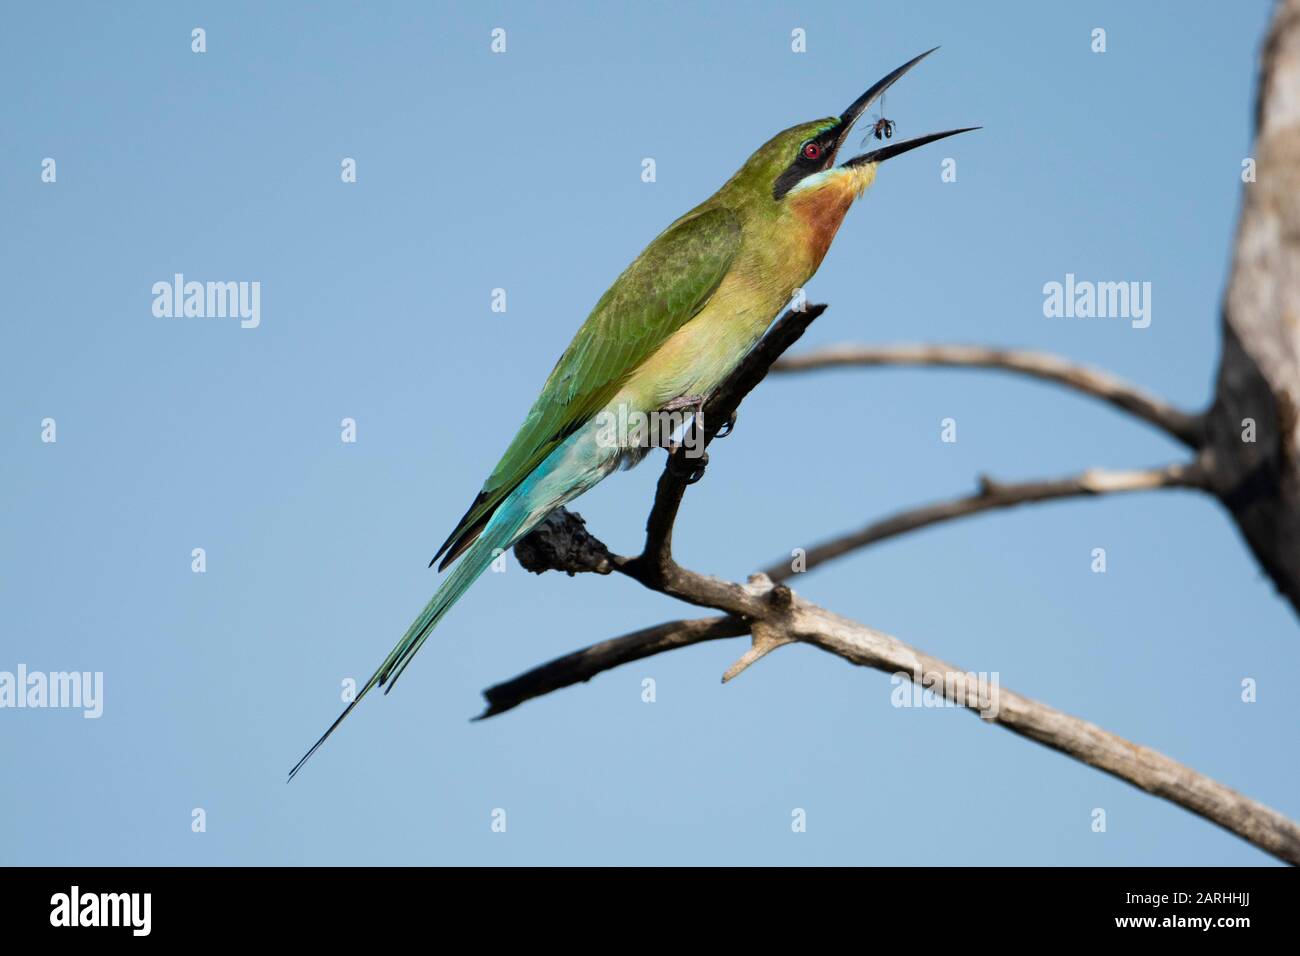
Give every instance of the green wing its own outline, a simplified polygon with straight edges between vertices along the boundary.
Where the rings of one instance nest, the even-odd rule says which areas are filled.
[[[476,499],[433,560],[447,553],[439,569],[445,568],[477,537],[497,507],[557,446],[605,406],[618,391],[628,376],[671,336],[705,306],[730,268],[740,241],[740,223],[728,209],[714,208],[687,214],[653,241],[604,294],[555,366],[528,416]]]

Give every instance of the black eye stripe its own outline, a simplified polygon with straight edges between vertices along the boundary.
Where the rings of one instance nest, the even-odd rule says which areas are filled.
[[[820,134],[813,139],[802,142],[790,164],[774,183],[772,193],[774,199],[779,200],[799,182],[819,169],[829,161],[837,142],[835,127]],[[810,147],[816,147],[817,151],[815,156],[810,156],[804,151]]]

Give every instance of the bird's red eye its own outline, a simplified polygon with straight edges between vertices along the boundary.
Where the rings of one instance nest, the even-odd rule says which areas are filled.
[[[804,145],[802,149],[802,153],[804,157],[811,160],[815,160],[820,158],[822,151],[821,147],[816,143],[811,142]]]

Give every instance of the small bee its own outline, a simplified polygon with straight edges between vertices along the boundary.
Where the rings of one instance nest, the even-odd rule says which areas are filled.
[[[894,121],[885,118],[884,114],[885,104],[885,98],[882,93],[880,103],[879,112],[863,140],[863,144],[873,137],[878,141],[892,138],[896,125]]]

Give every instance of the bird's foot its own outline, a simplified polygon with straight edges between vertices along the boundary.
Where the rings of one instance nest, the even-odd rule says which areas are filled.
[[[724,425],[714,436],[715,439],[724,438],[731,434],[734,429],[737,418],[737,412],[733,411]]]
[[[690,416],[670,430],[675,433],[681,431],[680,439],[665,441],[662,446],[669,452],[670,462],[676,462],[674,473],[679,477],[686,477],[699,471],[688,483],[698,481],[703,471],[702,463],[697,470],[690,466],[700,463],[703,452],[700,438],[703,433],[703,405],[706,399],[701,395],[683,395],[669,401],[662,406],[661,413],[671,413],[689,409]],[[683,458],[688,460],[687,464],[680,463]]]
[[[676,477],[681,478],[687,485],[696,483],[703,477],[708,461],[708,453],[702,451],[699,455],[692,457],[687,454],[685,448],[680,445],[674,445],[669,448],[668,470]]]
[[[703,427],[703,407],[707,396],[695,395],[686,395],[671,400],[663,406],[663,411],[676,411],[686,409],[692,409],[695,417],[692,427]],[[733,411],[724,425],[714,436],[714,438],[725,438],[733,431],[737,418],[737,412]]]
[[[663,406],[663,411],[675,411],[690,408],[698,412],[702,409],[703,404],[705,400],[705,396],[699,395],[685,395],[672,399]]]
[[[663,406],[662,411],[669,413],[690,409],[691,413],[687,427],[698,434],[703,428],[703,408],[706,397],[702,395],[683,395],[669,401]]]

